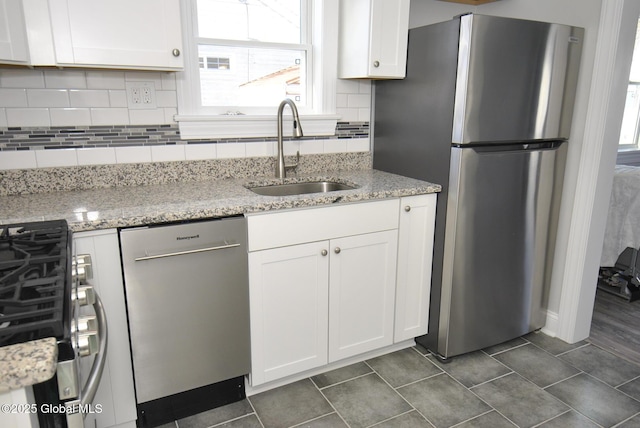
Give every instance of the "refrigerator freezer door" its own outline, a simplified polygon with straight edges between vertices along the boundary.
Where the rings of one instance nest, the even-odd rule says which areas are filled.
[[[455,111],[452,143],[493,142],[565,139],[569,138],[584,29],[575,27],[532,21],[480,15],[464,15],[461,19]]]
[[[559,148],[530,149],[530,145],[503,147],[498,151],[496,146],[470,148],[454,148],[452,154],[444,255],[438,351],[443,357],[450,357],[510,340],[544,326],[546,319],[546,286],[549,280],[566,152],[566,143],[562,143]]]

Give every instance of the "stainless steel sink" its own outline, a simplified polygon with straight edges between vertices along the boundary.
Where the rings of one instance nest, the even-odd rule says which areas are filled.
[[[349,190],[357,188],[354,186],[342,183],[330,181],[315,181],[313,182],[306,182],[279,184],[251,187],[248,188],[255,193],[266,196],[285,196],[314,193],[323,193],[344,190]]]

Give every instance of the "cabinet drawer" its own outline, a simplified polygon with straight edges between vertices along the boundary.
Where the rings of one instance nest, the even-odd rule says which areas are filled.
[[[399,199],[387,199],[371,202],[366,202],[324,207],[317,207],[284,211],[251,214],[247,215],[248,221],[249,251],[255,251],[265,249],[348,236],[398,228],[399,214]]]

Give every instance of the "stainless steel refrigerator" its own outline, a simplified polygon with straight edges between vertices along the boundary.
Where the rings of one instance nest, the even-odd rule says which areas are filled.
[[[438,196],[433,272],[428,334],[415,340],[444,359],[508,341],[544,326],[564,171],[584,30],[576,27],[525,20],[470,14],[457,17],[450,21],[412,29],[409,33],[407,72],[405,80],[376,81],[374,85],[373,168],[442,184],[443,190]]]

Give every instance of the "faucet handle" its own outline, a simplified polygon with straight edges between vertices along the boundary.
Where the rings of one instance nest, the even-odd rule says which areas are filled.
[[[293,164],[285,164],[285,170],[289,170],[288,169],[292,170],[296,170],[297,166],[298,167],[300,159],[300,155],[299,151],[297,151],[296,158],[296,162]]]

